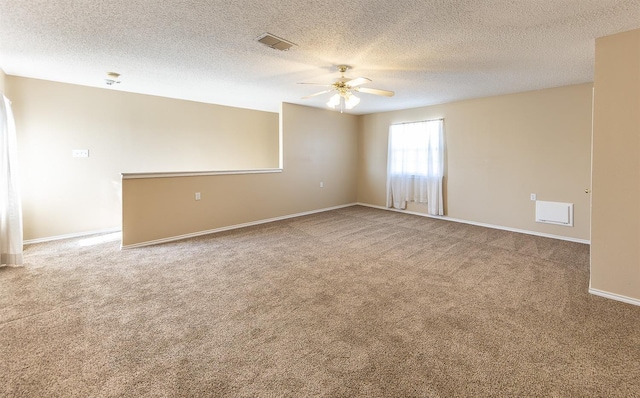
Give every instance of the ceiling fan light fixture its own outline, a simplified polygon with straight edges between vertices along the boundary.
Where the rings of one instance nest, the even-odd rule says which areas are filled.
[[[337,68],[341,75],[331,84],[299,83],[297,84],[308,84],[328,87],[328,89],[303,97],[305,99],[331,92],[336,92],[329,100],[326,104],[329,108],[339,109],[342,114],[345,109],[350,110],[360,103],[360,98],[354,95],[354,92],[361,92],[369,94],[380,95],[390,97],[394,95],[393,91],[359,87],[372,81],[367,77],[349,78],[345,77],[344,73],[351,68],[347,65],[338,65]]]
[[[350,93],[349,92],[345,98],[345,108],[349,110],[359,104],[360,100],[360,98],[359,98],[354,95]]]
[[[340,94],[336,94],[332,96],[327,103],[327,106],[335,109],[336,107],[340,105],[341,101],[341,96]]]

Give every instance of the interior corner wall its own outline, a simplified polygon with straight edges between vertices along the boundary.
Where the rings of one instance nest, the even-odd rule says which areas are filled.
[[[251,110],[123,92],[116,89],[96,88],[11,76],[6,76],[7,95],[12,101],[16,124],[23,210],[25,240],[49,238],[121,227],[121,172],[199,171],[278,168],[279,123],[277,113]],[[71,152],[76,149],[89,149],[89,158],[73,158]]]
[[[131,179],[123,179],[123,246],[127,246],[157,241],[265,220],[355,203],[357,196],[357,149],[358,117],[331,111],[284,103],[281,109],[284,169],[279,173],[218,175],[183,177]],[[201,192],[201,200],[194,201],[194,192]]]
[[[388,131],[390,124],[444,118],[446,148],[444,189],[445,215],[450,218],[582,240],[590,240],[590,198],[584,191],[590,187],[590,174],[592,103],[592,83],[469,100],[452,103],[363,116],[359,133],[359,149],[358,202],[378,206],[386,206],[386,184]],[[530,193],[535,193],[538,200],[574,203],[574,227],[535,223],[535,202],[530,200]],[[408,210],[426,213],[425,205],[410,204]]]
[[[593,169],[591,271],[591,288],[593,292],[615,296],[619,299],[629,298],[640,304],[640,29],[596,39],[596,46],[593,157]]]

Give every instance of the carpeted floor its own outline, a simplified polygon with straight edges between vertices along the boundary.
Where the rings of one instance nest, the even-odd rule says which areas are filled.
[[[26,246],[26,266],[0,268],[0,397],[169,397],[178,396],[285,397],[388,397],[523,396],[588,397],[640,396],[640,307],[588,295],[589,246],[357,206],[158,246],[119,251],[119,241],[100,243],[78,239]]]

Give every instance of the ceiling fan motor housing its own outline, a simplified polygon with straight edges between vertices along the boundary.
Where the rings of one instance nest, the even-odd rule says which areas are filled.
[[[367,88],[361,88],[360,86],[372,80],[364,77],[352,78],[345,77],[345,72],[352,67],[342,64],[336,67],[341,76],[335,79],[332,84],[324,86],[331,88],[302,98],[308,98],[334,91],[338,92],[329,101],[327,105],[334,108],[340,104],[341,113],[345,108],[350,109],[359,103],[359,98],[352,94],[355,92],[362,92],[371,94],[387,96],[389,97],[395,94],[391,91]],[[302,83],[306,85],[311,83]]]

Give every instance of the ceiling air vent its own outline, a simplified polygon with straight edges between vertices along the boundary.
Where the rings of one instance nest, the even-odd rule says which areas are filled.
[[[295,44],[284,39],[278,37],[269,33],[265,33],[256,38],[256,40],[265,45],[271,48],[283,51],[286,51],[296,44]]]

